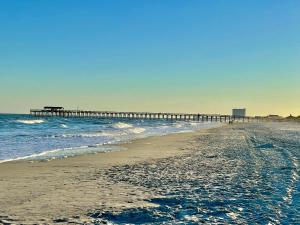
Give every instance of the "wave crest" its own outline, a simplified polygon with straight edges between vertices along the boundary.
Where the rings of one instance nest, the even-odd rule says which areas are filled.
[[[130,129],[131,132],[137,134],[141,133],[145,131],[145,129],[140,127],[141,128],[136,128]]]
[[[44,120],[18,120],[15,122],[26,124],[39,124],[45,122]]]
[[[132,125],[127,123],[119,122],[117,123],[116,123],[112,126],[115,128],[119,128],[123,129],[126,128],[130,128],[134,126]]]

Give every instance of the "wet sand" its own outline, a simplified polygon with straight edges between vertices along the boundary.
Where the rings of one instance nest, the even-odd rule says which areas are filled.
[[[127,150],[115,152],[92,154],[43,162],[15,161],[0,164],[0,223],[15,224],[54,223],[59,222],[72,224],[92,221],[91,217],[86,215],[96,210],[105,211],[120,211],[129,208],[137,207],[141,208],[151,206],[155,206],[155,204],[144,200],[158,196],[146,188],[140,186],[136,186],[125,182],[117,182],[106,175],[107,171],[116,166],[131,165],[145,162],[150,163],[156,160],[185,154],[195,149],[195,145],[197,137],[211,133],[224,128],[216,128],[190,133],[184,133],[174,134],[158,137],[152,137],[136,140],[130,143],[120,145]],[[132,175],[127,174],[128,178]]]

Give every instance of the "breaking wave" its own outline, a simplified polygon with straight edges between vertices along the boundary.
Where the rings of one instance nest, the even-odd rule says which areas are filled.
[[[53,135],[47,137],[50,138],[73,138],[88,137],[86,138],[93,137],[99,137],[112,136],[117,135],[112,133],[106,132],[92,132],[90,133],[85,133],[73,134],[69,134]]]
[[[123,129],[126,128],[130,128],[134,126],[132,125],[127,123],[119,122],[117,123],[116,123],[112,126],[115,128]]]
[[[138,127],[136,128],[130,129],[131,132],[136,134],[143,133],[145,130],[145,128]]]
[[[68,128],[68,126],[64,124],[61,124],[60,127],[64,128]]]
[[[0,163],[19,160],[31,159],[39,157],[44,156],[50,153],[54,153],[59,151],[62,149],[55,149],[53,150],[45,151],[43,152],[30,155],[21,157],[19,157],[11,159],[0,160]]]
[[[84,153],[106,152],[113,151],[118,151],[122,148],[118,148],[113,146],[103,146],[103,144],[99,144],[97,145],[83,146],[64,148],[54,149],[46,151],[44,151],[40,153],[35,153],[30,155],[24,156],[8,159],[0,160],[0,164],[1,163],[20,160],[51,160],[61,158],[66,158],[70,156],[74,156],[83,154]]]
[[[75,151],[83,154],[90,151],[99,151],[98,148],[113,144],[125,143],[132,140],[151,136],[162,136],[167,134],[193,131],[204,128],[215,126],[213,123],[196,123],[192,125],[184,121],[147,120],[103,119],[90,119],[64,118],[50,117],[46,119],[42,118],[36,118],[26,115],[0,115],[0,160],[19,159],[45,159],[54,157],[63,157],[70,154]],[[46,153],[44,151],[51,151],[54,149],[64,149],[52,152]],[[79,146],[87,146],[87,149],[77,147]],[[92,147],[97,145],[97,149]]]
[[[39,124],[45,122],[44,120],[17,120],[18,123],[29,124]]]

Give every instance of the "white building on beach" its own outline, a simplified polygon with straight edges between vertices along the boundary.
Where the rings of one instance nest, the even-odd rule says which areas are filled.
[[[232,116],[239,117],[245,117],[246,115],[246,108],[241,108],[239,109],[232,109]]]

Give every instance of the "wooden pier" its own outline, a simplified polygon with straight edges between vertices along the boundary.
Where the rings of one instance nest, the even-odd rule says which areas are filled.
[[[157,119],[190,121],[209,122],[207,121],[216,122],[227,122],[236,121],[243,122],[258,121],[258,117],[237,117],[229,115],[211,114],[197,114],[175,113],[167,113],[159,112],[161,113],[145,112],[126,112],[104,111],[97,111],[75,110],[67,110],[62,107],[47,107],[47,106],[42,109],[30,109],[30,115],[38,117],[51,117],[55,116],[60,117],[69,117],[92,118],[116,118],[139,119]]]

